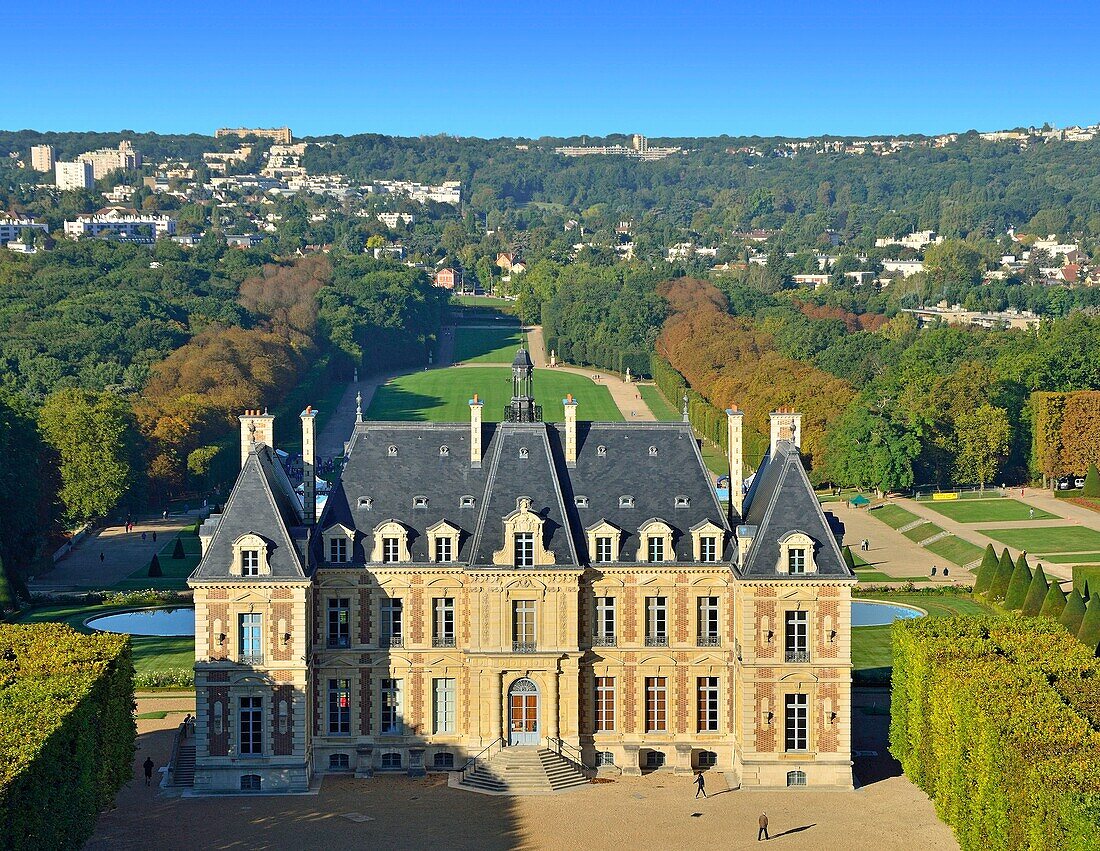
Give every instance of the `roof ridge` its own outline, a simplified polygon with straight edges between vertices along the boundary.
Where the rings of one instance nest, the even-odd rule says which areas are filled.
[[[563,529],[572,559],[571,564],[581,564],[575,547],[574,534],[569,515],[566,509],[557,467],[550,442],[548,430],[544,422],[544,428],[539,431],[546,453],[548,466],[563,523]]]

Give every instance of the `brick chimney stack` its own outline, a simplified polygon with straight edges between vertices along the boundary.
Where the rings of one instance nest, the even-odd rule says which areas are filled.
[[[727,454],[730,479],[729,494],[731,521],[735,524],[742,519],[744,503],[744,454],[743,450],[744,428],[744,415],[734,403],[726,412],[727,418]]]
[[[565,423],[565,455],[567,466],[571,468],[576,466],[577,454],[577,402],[571,394],[567,394],[567,398],[563,400]]]
[[[267,413],[266,409],[262,412],[256,408],[255,410],[247,410],[239,417],[241,428],[241,463],[242,469],[254,446],[263,444],[274,450],[273,431],[273,425],[274,417]]]
[[[470,450],[471,454],[471,467],[480,469],[482,458],[482,414],[483,404],[479,399],[479,395],[475,394],[469,402],[471,414]]]
[[[303,458],[303,495],[304,523],[308,526],[315,525],[317,518],[316,487],[316,436],[315,427],[317,411],[308,405],[300,416],[302,424],[303,446],[302,454]]]

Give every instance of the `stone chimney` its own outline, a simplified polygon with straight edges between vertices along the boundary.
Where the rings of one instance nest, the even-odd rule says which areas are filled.
[[[303,447],[302,451],[303,463],[303,494],[304,524],[312,527],[317,521],[316,498],[316,435],[315,428],[317,411],[308,406],[300,416],[302,424]]]
[[[796,448],[801,448],[801,419],[802,415],[789,408],[781,408],[770,414],[770,453],[774,457],[778,441],[785,440],[793,442]]]
[[[241,426],[241,463],[242,469],[254,445],[264,444],[274,450],[273,431],[273,425],[274,417],[266,412],[256,409],[254,410],[246,410],[239,418]]]
[[[572,468],[576,466],[577,452],[577,403],[571,394],[567,394],[567,399],[563,400],[565,423],[565,455],[567,467]]]
[[[482,458],[482,414],[483,404],[479,399],[478,395],[474,393],[474,397],[469,402],[471,414],[470,450],[471,454],[471,467],[480,469]]]
[[[726,410],[727,420],[727,455],[730,480],[729,491],[731,522],[737,522],[742,518],[744,502],[744,462],[743,441],[744,415],[735,404]]]

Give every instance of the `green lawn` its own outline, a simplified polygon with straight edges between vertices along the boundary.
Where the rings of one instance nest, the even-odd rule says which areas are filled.
[[[924,522],[917,526],[902,533],[903,535],[916,543],[918,543],[945,531],[931,522]]]
[[[638,385],[638,391],[657,420],[662,421],[679,421],[683,415],[667,401],[659,389],[654,385]]]
[[[158,557],[163,575],[159,578],[148,577],[148,565],[143,565],[124,579],[112,585],[110,590],[120,591],[139,590],[150,588],[158,590],[183,590],[187,587],[186,580],[198,565],[201,555],[201,546],[197,533],[198,525],[194,524],[181,531],[179,536],[184,546],[185,558],[176,560],[172,556],[175,545],[175,537],[170,537],[159,550]]]
[[[133,660],[137,673],[151,673],[172,669],[191,669],[194,664],[194,639],[190,637],[152,637],[132,636]],[[131,606],[81,606],[74,605],[42,607],[23,612],[15,623],[63,622],[82,632],[92,632],[82,624],[87,619],[95,616],[136,608]]]
[[[1083,553],[1073,553],[1044,556],[1044,560],[1057,564],[1074,564],[1081,563],[1100,562],[1100,552],[1085,552]]]
[[[853,628],[852,636],[853,683],[858,684],[888,684],[892,661],[891,627],[887,626]],[[947,595],[894,592],[876,592],[866,597],[855,597],[854,600],[878,600],[912,605],[927,611],[929,617],[944,617],[962,614],[977,615],[990,613],[992,608],[965,595]]]
[[[1060,519],[1057,515],[1038,509],[1034,509],[1034,517],[1029,517],[1029,506],[1015,499],[996,499],[926,502],[926,507],[958,522],[971,523],[1026,520],[1031,519],[1039,520]]]
[[[515,308],[515,302],[506,299],[490,296],[456,295],[452,295],[451,299],[451,303],[466,307],[482,307],[498,309],[509,308]]]
[[[984,552],[983,548],[956,536],[952,535],[927,545],[925,549],[938,555],[959,566],[963,566],[981,558]]]
[[[921,576],[905,576],[897,577],[886,574],[871,567],[861,567],[857,565],[856,572],[856,576],[859,581],[871,584],[905,582],[910,581],[917,582],[926,580],[929,577]]]
[[[476,392],[484,403],[483,418],[485,422],[500,422],[512,392],[510,369],[504,367],[456,367],[406,374],[378,388],[366,414],[366,419],[445,422],[469,422],[469,401]],[[548,369],[536,369],[534,375],[534,392],[537,402],[542,405],[544,421],[557,422],[563,419],[562,401],[570,392],[579,403],[578,419],[592,421],[623,421],[622,416],[607,389],[582,376]]]
[[[1012,547],[1032,553],[1061,553],[1090,551],[1100,549],[1100,532],[1081,526],[1060,526],[1029,529],[981,529],[981,533]]]
[[[459,326],[455,328],[454,362],[511,363],[518,349],[527,344],[527,334],[517,328],[511,327],[494,328],[466,327]]]
[[[874,510],[870,512],[871,516],[885,523],[895,529],[899,528],[919,519],[916,515],[896,505],[888,504]]]
[[[709,470],[719,476],[729,476],[729,463],[725,453],[719,446],[713,445],[703,440],[701,447],[701,452],[705,464]]]

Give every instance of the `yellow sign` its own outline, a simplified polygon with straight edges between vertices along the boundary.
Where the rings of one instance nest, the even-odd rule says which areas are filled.
[[[937,493],[933,494],[933,500],[954,500],[958,499],[958,494],[953,492],[951,493]]]

